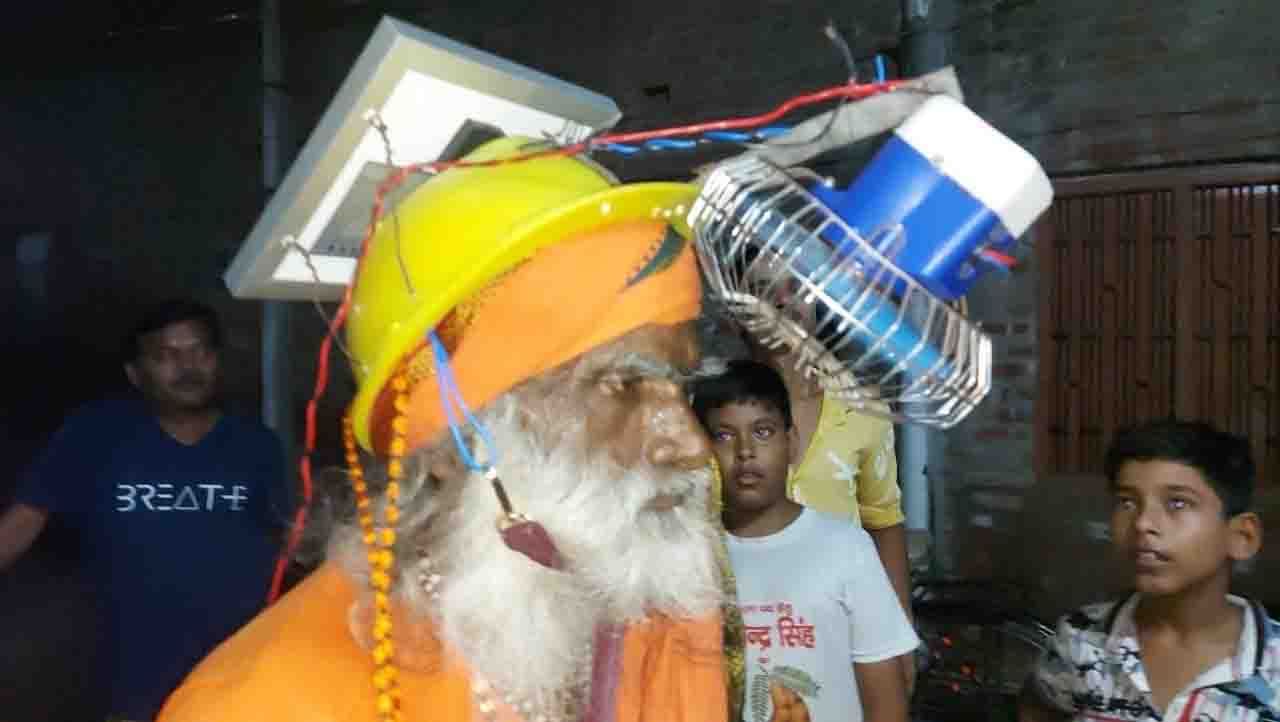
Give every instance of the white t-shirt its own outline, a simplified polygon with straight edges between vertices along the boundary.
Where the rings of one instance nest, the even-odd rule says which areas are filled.
[[[860,722],[863,718],[852,664],[878,662],[910,652],[919,644],[881,563],[869,534],[848,520],[805,508],[794,522],[781,531],[765,537],[745,538],[728,535],[727,548],[736,579],[746,638],[747,696],[744,712],[744,722],[769,722],[775,706],[804,705],[812,722]]]

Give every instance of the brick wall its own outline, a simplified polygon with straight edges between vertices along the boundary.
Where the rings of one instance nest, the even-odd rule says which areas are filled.
[[[1038,381],[1037,352],[1037,269],[1030,239],[1024,239],[1017,248],[1018,265],[1008,274],[987,276],[968,297],[970,319],[978,321],[994,342],[993,388],[987,398],[966,420],[946,432],[930,432],[929,476],[935,501],[935,544],[939,572],[970,577],[989,577],[1003,568],[995,548],[1011,539],[1017,528],[1016,517],[1022,506],[1022,493],[1036,483],[1033,467],[1034,405]]]
[[[1009,0],[962,0],[956,17],[951,19],[953,55],[972,106],[1027,146],[1054,172],[1081,172],[1140,166],[1277,155],[1280,148],[1280,67],[1275,51],[1280,37],[1280,4],[1270,0],[1079,0],[1072,2]]]
[[[1274,55],[1280,4],[1263,0],[1229,3],[1192,0],[1051,3],[967,0],[956,3],[933,21],[952,29],[947,40],[970,106],[1033,152],[1050,173],[1085,172],[1140,166],[1273,156],[1280,152],[1280,65]],[[1027,519],[1048,519],[1039,505],[1048,494],[1059,500],[1059,517],[1073,517],[1075,523],[1057,528],[1056,543],[1079,546],[1084,557],[1101,564],[1091,541],[1101,520],[1094,492],[1057,496],[1056,479],[1036,479],[1033,449],[1038,347],[1036,254],[1024,238],[1020,268],[1005,280],[983,282],[969,299],[971,316],[982,321],[995,342],[994,388],[989,399],[966,422],[945,434],[932,434],[929,467],[938,523],[938,571],[970,577],[1015,575],[1045,593],[1070,587],[1050,579],[1032,562],[1035,553],[1048,558],[1050,548],[1027,525]]]

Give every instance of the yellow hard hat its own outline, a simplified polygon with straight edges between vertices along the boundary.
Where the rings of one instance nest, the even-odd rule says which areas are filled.
[[[346,336],[358,389],[351,410],[356,439],[370,449],[370,416],[376,400],[406,354],[420,347],[425,336],[456,306],[543,247],[615,223],[651,218],[667,218],[681,234],[689,235],[684,220],[697,188],[686,183],[644,183],[617,185],[603,169],[580,157],[549,156],[492,166],[451,168],[426,182],[379,222],[354,280]],[[464,158],[475,162],[494,161],[548,148],[543,142],[521,137],[505,137],[485,144]]]

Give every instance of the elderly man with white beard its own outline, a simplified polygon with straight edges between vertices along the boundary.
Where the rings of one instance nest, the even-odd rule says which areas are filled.
[[[359,385],[347,422],[348,454],[357,501],[353,521],[332,531],[325,564],[211,655],[168,701],[160,722],[395,720],[526,722],[721,722],[729,716],[722,616],[728,586],[713,501],[710,448],[688,404],[684,383],[701,365],[691,322],[700,312],[699,277],[691,244],[666,221],[694,195],[683,183],[620,184],[585,158],[550,156],[516,163],[449,169],[414,191],[376,231],[354,281],[346,339]],[[467,161],[500,161],[541,147],[525,139],[506,138],[483,145]],[[358,446],[381,457],[379,479],[361,469]]]

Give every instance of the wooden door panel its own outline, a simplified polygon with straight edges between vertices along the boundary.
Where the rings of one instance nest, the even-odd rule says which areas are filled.
[[[1106,443],[1119,427],[1145,419],[1168,417],[1204,419],[1251,438],[1263,481],[1274,481],[1280,470],[1280,165],[1252,164],[1213,168],[1059,179],[1056,203],[1037,228],[1038,261],[1041,265],[1041,380],[1037,414],[1036,458],[1040,474],[1099,472]]]

